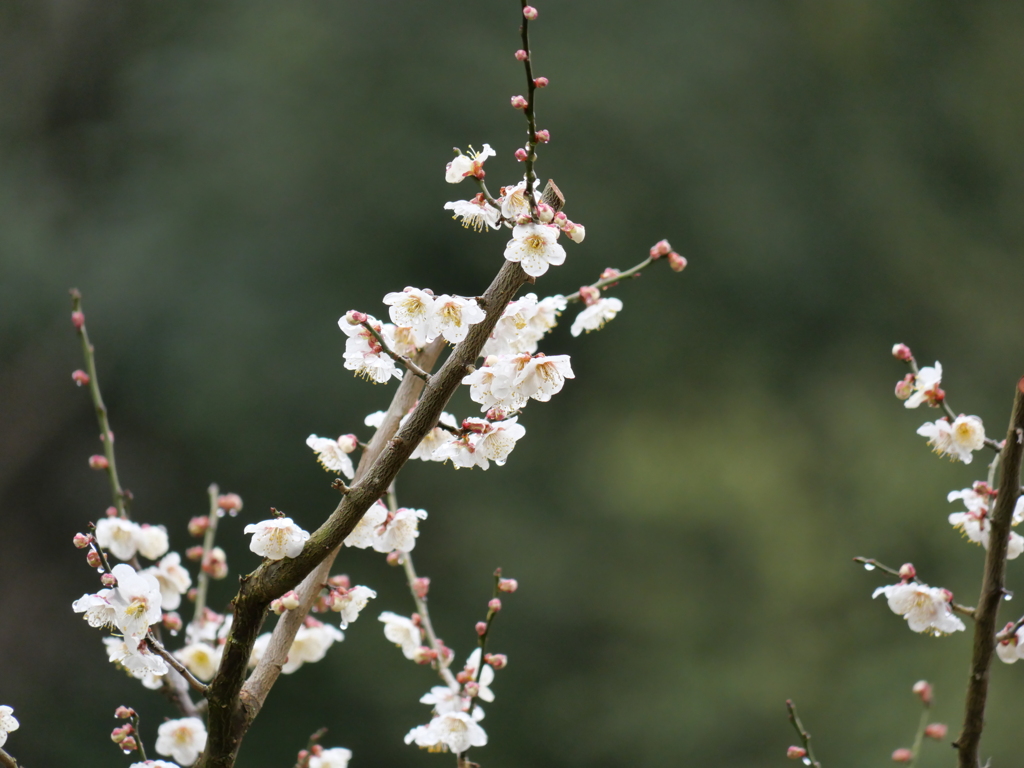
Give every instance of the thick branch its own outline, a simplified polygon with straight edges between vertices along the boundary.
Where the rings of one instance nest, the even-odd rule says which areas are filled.
[[[1012,514],[1020,492],[1021,457],[1024,452],[1024,377],[1018,383],[1008,432],[1000,457],[1002,472],[999,489],[991,519],[990,545],[986,555],[984,575],[977,609],[970,678],[968,684],[963,729],[955,745],[959,753],[959,768],[978,768],[980,740],[984,726],[984,717],[991,662],[995,648],[998,611],[1004,592],[1006,559]]]
[[[0,749],[0,765],[4,768],[19,768],[17,761],[9,754],[2,749]]]
[[[484,295],[481,304],[486,312],[485,320],[471,328],[465,340],[459,343],[437,373],[425,387],[416,409],[396,436],[387,442],[362,479],[354,485],[325,523],[313,533],[298,557],[272,562],[266,561],[252,573],[242,577],[239,592],[233,602],[234,621],[225,645],[222,663],[208,690],[209,712],[209,738],[200,768],[230,768],[234,763],[238,748],[259,707],[251,690],[240,696],[249,657],[271,601],[296,586],[339,546],[374,502],[381,498],[417,445],[436,424],[445,406],[460,384],[468,366],[474,362],[505,308],[527,279],[518,263],[506,262]]]

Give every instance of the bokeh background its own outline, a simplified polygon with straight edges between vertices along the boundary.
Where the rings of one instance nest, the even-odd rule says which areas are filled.
[[[1024,362],[1024,6],[1002,2],[760,0],[546,0],[534,29],[536,71],[552,80],[537,109],[554,140],[541,151],[540,174],[557,180],[588,239],[537,284],[539,293],[569,292],[609,266],[630,267],[662,236],[691,260],[681,276],[661,267],[617,290],[626,310],[601,333],[573,340],[564,322],[543,348],[572,355],[577,376],[553,401],[526,410],[527,437],[505,466],[485,473],[417,463],[399,477],[400,501],[429,511],[416,551],[440,634],[465,657],[498,565],[521,582],[496,624],[493,649],[510,655],[485,721],[491,743],[472,757],[488,766],[780,766],[792,737],[782,704],[795,697],[828,767],[880,764],[911,740],[919,709],[909,687],[921,677],[936,683],[935,719],[958,729],[971,638],[916,636],[870,592],[887,580],[850,563],[855,554],[916,563],[922,578],[974,604],[983,554],[948,527],[946,493],[984,476],[984,458],[967,467],[933,457],[913,431],[935,411],[906,411],[891,393],[904,368],[888,356],[894,341],[910,343],[924,365],[940,358],[953,408],[978,415],[1000,437]],[[87,395],[69,380],[81,357],[69,320],[68,287],[80,287],[118,440],[119,463],[140,521],[167,524],[176,550],[191,545],[184,524],[203,510],[210,481],[245,497],[243,517],[223,526],[232,576],[213,590],[213,604],[226,605],[235,576],[257,565],[240,530],[275,505],[312,530],[337,500],[303,441],[308,434],[364,433],[363,415],[386,406],[394,387],[371,386],[343,371],[337,317],[353,306],[383,315],[381,296],[409,284],[474,296],[498,269],[506,235],[466,233],[441,206],[466,192],[442,180],[451,147],[490,142],[500,153],[486,164],[492,188],[515,180],[524,121],[507,103],[522,87],[515,0],[97,3],[86,0],[17,0],[0,8],[0,704],[13,705],[23,727],[6,744],[26,765],[127,766],[108,739],[117,704],[139,707],[149,744],[169,705],[107,665],[98,633],[71,612],[70,602],[97,584],[70,539],[109,504],[105,481],[85,464],[99,446]],[[337,567],[380,595],[326,660],[281,679],[243,748],[240,766],[289,766],[312,730],[328,726],[327,744],[353,748],[357,767],[450,765],[401,741],[429,712],[417,700],[436,680],[384,640],[376,613],[412,611],[399,573],[372,553],[347,551]],[[985,749],[999,766],[1018,761],[1022,667],[996,666]],[[952,765],[950,747],[928,744],[922,765]],[[1010,584],[1024,592],[1020,563],[1011,564]],[[463,395],[452,410],[473,413]]]

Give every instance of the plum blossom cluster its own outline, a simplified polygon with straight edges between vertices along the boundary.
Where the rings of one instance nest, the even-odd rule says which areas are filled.
[[[965,625],[953,612],[953,595],[949,590],[930,587],[911,578],[900,583],[881,587],[875,590],[873,597],[884,595],[891,610],[895,613],[904,617],[911,631],[939,636],[965,630]]]
[[[117,510],[112,507],[107,512],[108,516],[99,520],[95,528],[95,537],[98,544],[122,561],[130,561],[138,554],[150,560],[157,560],[169,551],[169,540],[165,526],[140,525],[127,519],[117,516]]]
[[[947,499],[950,503],[961,499],[967,511],[951,513],[948,518],[950,524],[961,532],[969,541],[981,545],[986,551],[989,547],[991,528],[989,520],[992,503],[998,493],[985,481],[978,481],[970,488],[949,492]],[[1007,559],[1016,559],[1024,550],[1024,537],[1012,530],[1009,535]],[[1024,519],[1024,496],[1020,496],[1016,504],[1012,516],[1011,525],[1018,526]]]
[[[409,552],[414,549],[419,532],[418,525],[420,520],[426,519],[427,511],[420,509],[399,508],[393,511],[388,509],[381,501],[371,506],[344,541],[344,545],[361,549],[371,548],[376,551],[385,554],[393,552]]]

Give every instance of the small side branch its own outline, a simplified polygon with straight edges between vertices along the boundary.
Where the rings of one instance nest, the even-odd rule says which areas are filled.
[[[625,271],[613,276],[599,280],[588,287],[602,290],[608,286],[622,281],[639,277],[643,270],[652,264],[655,260],[649,257],[642,262]],[[581,300],[579,291],[565,296],[567,302],[570,303]]]
[[[815,758],[811,744],[811,736],[804,727],[798,715],[795,704],[791,700],[787,700],[786,705],[789,719],[799,736],[802,745],[807,753],[806,757],[810,760],[810,765],[814,768],[821,768],[821,763]]]
[[[883,572],[901,579],[902,577],[899,571],[890,567],[873,558],[867,558],[858,556],[853,558],[854,562],[862,563],[867,570],[872,570],[877,569]],[[976,610],[975,608],[962,605],[951,601],[950,606],[953,612],[974,619]]]
[[[0,765],[4,768],[19,768],[19,765],[13,756],[12,756],[1,748],[0,749]]]
[[[147,641],[151,649],[164,659],[173,669],[185,679],[194,690],[205,696],[208,686],[200,681],[171,654],[167,651],[157,639],[150,634]]]
[[[429,383],[430,375],[408,357],[397,353],[391,349],[383,338],[381,334],[376,331],[368,321],[360,323],[374,338],[381,347],[383,351],[397,363],[401,365],[411,373],[424,381]]]
[[[193,622],[201,626],[204,620],[204,615],[207,599],[210,576],[203,567],[205,564],[214,544],[220,513],[218,502],[219,494],[219,487],[215,483],[210,485],[208,489],[209,501],[209,523],[204,538],[202,556],[200,562],[200,567],[197,579],[197,589]]]

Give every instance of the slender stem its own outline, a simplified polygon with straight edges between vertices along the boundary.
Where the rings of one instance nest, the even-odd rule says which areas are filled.
[[[20,768],[15,758],[1,748],[0,749],[0,765],[4,768]]]
[[[493,197],[489,191],[484,180],[476,176],[472,177],[477,183],[485,199],[489,204],[500,212],[501,207]],[[503,220],[503,217],[499,217],[499,220]]]
[[[649,257],[642,262],[627,270],[612,277],[601,279],[591,285],[590,287],[602,290],[608,286],[626,279],[638,277],[643,270],[655,261]],[[567,302],[571,303],[580,300],[579,292],[565,296]]]
[[[898,570],[890,567],[872,558],[854,557],[853,560],[866,566],[872,566],[872,569],[876,568],[890,575],[902,578]],[[950,606],[953,611],[962,615],[974,618],[976,609],[971,607],[965,606],[951,601]]]
[[[213,547],[220,515],[220,510],[218,505],[219,489],[218,485],[214,483],[208,487],[209,503],[209,524],[204,537],[202,557],[200,561],[200,567],[197,579],[197,587],[193,622],[201,626],[204,620],[204,613],[207,601],[208,589],[210,577],[203,567]]]
[[[991,517],[990,541],[986,556],[982,585],[977,608],[971,668],[966,698],[963,730],[954,745],[959,753],[959,768],[978,768],[981,736],[984,728],[984,718],[991,663],[996,643],[998,612],[1005,590],[1005,575],[1008,543],[1014,507],[1020,494],[1021,459],[1024,454],[1024,377],[1017,382],[1012,413],[1000,460],[1001,470],[1000,485]]]
[[[173,655],[169,653],[157,639],[150,634],[147,641],[152,650],[160,656],[176,671],[188,682],[191,687],[201,694],[205,695],[208,689],[207,685],[203,683],[193,676],[191,672],[178,661]]]
[[[798,715],[795,704],[791,700],[787,700],[786,705],[789,719],[800,738],[803,747],[807,753],[807,758],[811,761],[810,764],[813,768],[821,768],[821,763],[815,758],[811,744],[811,736],[804,727]]]
[[[130,718],[132,722],[137,749],[141,762],[145,762],[147,758],[140,730],[140,718],[137,712],[133,712]]]
[[[930,704],[925,703],[923,708],[912,749],[912,756],[909,764],[911,767],[916,765],[923,742],[925,730],[927,726],[930,714]]]
[[[381,335],[372,326],[368,321],[360,323],[374,338],[380,345],[383,351],[397,363],[401,365],[414,375],[420,378],[425,382],[429,381],[430,375],[416,364],[416,363],[406,356],[398,354],[391,349]]]
[[[528,124],[528,139],[525,147],[527,154],[525,162],[526,195],[534,221],[539,221],[534,193],[534,189],[537,179],[535,169],[536,156],[535,152],[537,144],[536,139],[537,129],[536,125],[535,98],[536,85],[532,65],[532,52],[530,47],[528,30],[530,21],[523,15],[521,29],[522,48],[526,53],[526,57],[523,62],[527,81],[527,106],[525,110],[525,114]],[[528,0],[521,0],[521,6],[524,10],[528,4]]]
[[[113,501],[120,517],[127,519],[130,494],[121,487],[117,471],[114,448],[114,434],[110,428],[108,414],[99,386],[95,360],[95,350],[89,339],[84,320],[77,331],[81,341],[89,382],[88,386],[97,416],[100,429],[100,437],[108,464],[106,471],[109,479]],[[81,312],[81,293],[76,289],[71,289],[73,312]]]
[[[305,750],[306,754],[297,761],[294,768],[308,768],[312,749],[327,732],[328,728],[324,727],[319,729],[310,736]]]

